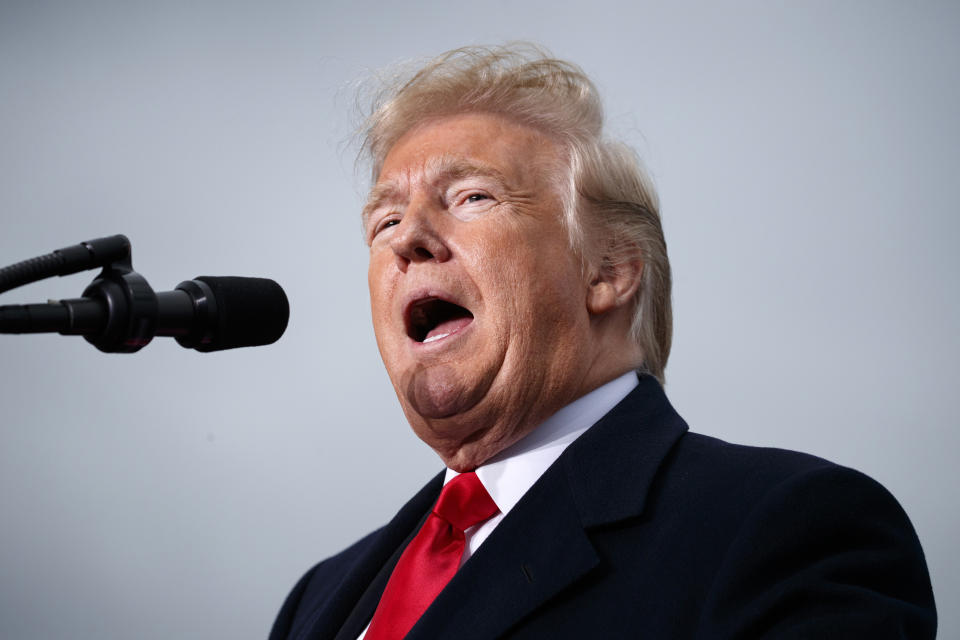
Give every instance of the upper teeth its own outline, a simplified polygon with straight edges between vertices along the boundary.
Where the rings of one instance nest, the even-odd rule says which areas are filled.
[[[431,336],[425,339],[423,342],[426,343],[438,340],[446,337],[450,335],[448,331],[447,333],[443,333]]]

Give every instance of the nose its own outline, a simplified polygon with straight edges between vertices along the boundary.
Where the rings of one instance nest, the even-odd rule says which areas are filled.
[[[439,212],[433,210],[428,204],[411,202],[393,233],[390,244],[395,256],[398,268],[405,273],[411,264],[431,261],[444,262],[450,258],[450,251],[443,236],[442,230],[438,229],[437,219]]]

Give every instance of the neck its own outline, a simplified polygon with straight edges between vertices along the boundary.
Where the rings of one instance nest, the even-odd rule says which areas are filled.
[[[605,350],[597,354],[589,366],[581,367],[581,376],[572,381],[568,375],[562,384],[527,384],[523,390],[514,389],[510,403],[484,402],[465,414],[442,420],[444,424],[424,424],[418,415],[410,420],[419,436],[436,451],[448,468],[458,472],[471,471],[533,432],[547,419],[565,406],[627,372],[636,369],[640,360],[625,356],[632,352],[629,348]],[[446,437],[442,434],[458,434],[469,433],[468,438]]]

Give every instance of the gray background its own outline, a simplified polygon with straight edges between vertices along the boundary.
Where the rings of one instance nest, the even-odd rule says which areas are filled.
[[[408,431],[379,360],[371,330],[358,213],[366,184],[354,174],[350,136],[356,79],[395,60],[428,56],[462,44],[535,39],[586,68],[606,96],[611,131],[639,149],[658,184],[675,276],[675,346],[668,370],[668,394],[695,430],[727,440],[807,450],[869,473],[889,487],[909,512],[925,547],[941,615],[941,638],[960,638],[957,483],[958,233],[960,6],[955,2],[676,3],[552,2],[55,3],[4,1],[0,7],[0,263],[6,264],[97,236],[125,233],[133,240],[135,267],[160,291],[200,274],[271,276],[284,285],[293,306],[288,333],[276,346],[201,356],[162,338],[134,356],[103,355],[81,339],[53,335],[0,337],[0,638],[263,638],[288,589],[308,566],[380,524],[440,466],[438,459]],[[79,295],[93,273],[39,283],[1,296],[4,305]]]

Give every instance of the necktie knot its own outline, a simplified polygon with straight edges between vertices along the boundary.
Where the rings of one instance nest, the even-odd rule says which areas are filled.
[[[366,640],[399,640],[405,636],[457,571],[465,546],[465,530],[486,520],[500,511],[473,471],[459,475],[445,485],[436,504],[419,531],[402,554],[389,580],[365,636]]]
[[[445,485],[433,510],[436,515],[444,519],[461,532],[490,518],[498,512],[498,508],[480,481],[475,472],[461,473]]]

